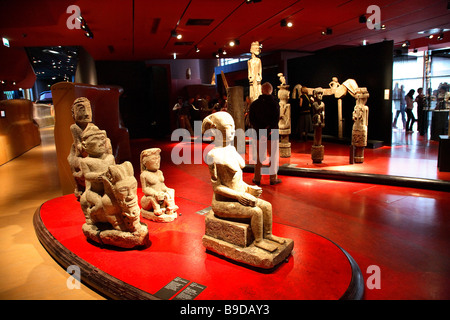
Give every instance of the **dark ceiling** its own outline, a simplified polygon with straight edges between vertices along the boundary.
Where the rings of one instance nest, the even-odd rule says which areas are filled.
[[[84,47],[95,60],[129,60],[172,59],[175,52],[178,59],[209,59],[220,49],[225,50],[228,57],[238,56],[249,52],[251,42],[258,40],[263,46],[262,53],[280,50],[303,52],[311,52],[335,46],[360,46],[365,41],[370,44],[392,39],[397,47],[409,39],[410,48],[428,47],[434,49],[449,46],[450,33],[444,29],[450,29],[450,13],[448,0],[361,0],[316,1],[304,0],[263,0],[250,2],[243,0],[116,0],[43,0],[37,1],[17,0],[13,1],[3,0],[0,4],[0,36],[9,39],[10,48],[51,47]],[[367,8],[374,3],[380,8],[382,29],[372,30],[359,21],[362,14],[368,19]],[[82,16],[93,36],[85,37],[86,29],[68,29],[67,22],[74,22],[72,15],[75,11],[67,10],[70,5],[79,6]],[[3,70],[11,64],[0,61],[0,80],[5,77]],[[182,39],[177,39],[170,34],[174,30],[182,34]],[[232,47],[228,44],[232,40],[239,40],[240,44]],[[440,30],[444,30],[444,40],[437,40]],[[282,20],[293,23],[292,27],[282,26]],[[433,40],[427,37],[434,28]],[[328,29],[332,31],[327,34],[321,34]],[[33,49],[27,49],[29,57]]]

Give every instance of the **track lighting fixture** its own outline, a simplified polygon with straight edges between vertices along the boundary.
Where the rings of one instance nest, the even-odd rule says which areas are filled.
[[[245,2],[248,4],[253,3],[257,3],[263,1],[261,0],[246,0]]]
[[[331,35],[332,33],[332,29],[330,28],[328,28],[324,31],[322,31],[322,35]]]
[[[359,23],[366,23],[367,21],[367,19],[365,15],[361,15],[360,17],[359,15]]]
[[[240,41],[236,39],[235,40],[231,40],[229,43],[229,46],[232,47],[240,45]]]
[[[402,47],[409,47],[410,45],[410,43],[407,39],[402,45]]]
[[[442,39],[443,41],[444,35],[444,34],[442,30],[441,31],[438,37],[437,36],[437,40],[441,41]]]
[[[181,39],[182,37],[181,33],[180,35],[175,29],[171,31],[171,36],[177,38],[177,39]]]
[[[81,28],[84,32],[86,37],[87,37],[91,39],[95,36],[94,35],[92,31],[91,31],[85,19],[81,16],[81,15],[77,17],[77,19],[80,23],[81,24]]]
[[[286,19],[282,19],[280,22],[280,26],[283,27],[292,27],[293,25],[293,23],[291,22],[287,22]]]
[[[196,46],[195,45],[195,50],[197,53],[200,52],[200,49]]]

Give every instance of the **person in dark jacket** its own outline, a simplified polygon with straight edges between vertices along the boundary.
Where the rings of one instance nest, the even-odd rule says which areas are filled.
[[[271,186],[282,182],[277,176],[278,166],[278,124],[280,116],[280,110],[278,102],[272,94],[273,88],[271,84],[267,82],[261,85],[261,89],[262,93],[257,100],[253,101],[249,110],[249,118],[250,124],[257,134],[257,162],[256,160],[253,183],[259,185],[261,181],[261,171],[262,163],[265,159],[261,159],[260,154],[263,155],[268,152],[271,162],[269,170]]]

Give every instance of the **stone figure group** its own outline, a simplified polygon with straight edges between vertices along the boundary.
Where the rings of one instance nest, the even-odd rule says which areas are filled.
[[[77,98],[72,105],[72,112],[75,123],[71,125],[70,129],[72,133],[73,141],[68,159],[76,185],[74,193],[78,200],[85,217],[85,222],[82,227],[83,232],[87,238],[97,243],[111,245],[126,248],[132,248],[144,245],[148,242],[148,227],[140,221],[140,209],[137,194],[137,181],[134,176],[134,171],[131,163],[127,161],[117,165],[111,151],[111,143],[105,131],[98,128],[92,121],[92,110],[89,100],[85,98]]]

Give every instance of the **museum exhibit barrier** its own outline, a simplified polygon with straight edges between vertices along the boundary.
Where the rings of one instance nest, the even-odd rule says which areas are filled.
[[[67,160],[73,140],[70,130],[70,125],[74,123],[71,110],[71,107],[75,99],[79,97],[85,97],[89,99],[91,103],[93,121],[99,128],[108,132],[108,137],[111,141],[114,156],[117,164],[130,159],[131,155],[128,129],[122,123],[119,111],[119,98],[123,91],[122,88],[115,86],[104,86],[65,82],[60,82],[55,84],[51,87],[55,113],[55,127],[54,132],[60,181],[63,194],[73,193],[75,184],[69,164]]]
[[[33,104],[30,100],[22,99],[13,99],[11,100],[4,100],[0,101],[0,165],[5,163],[27,151],[41,143],[41,140],[38,126],[33,121]]]

